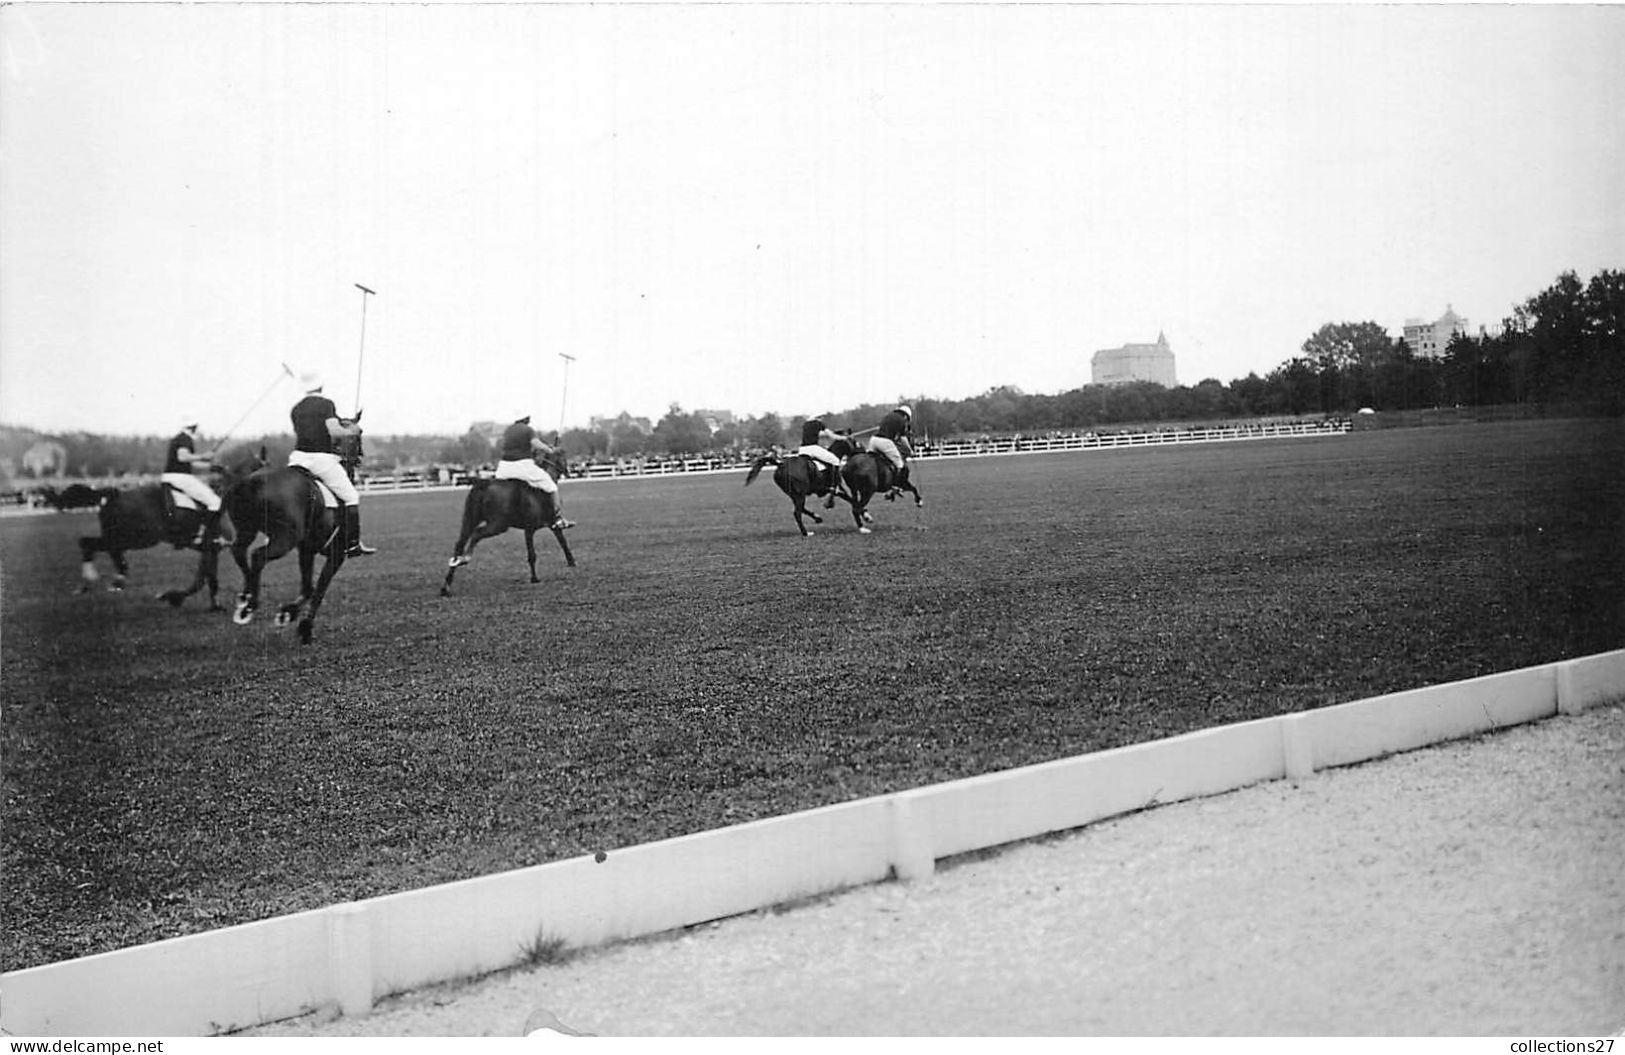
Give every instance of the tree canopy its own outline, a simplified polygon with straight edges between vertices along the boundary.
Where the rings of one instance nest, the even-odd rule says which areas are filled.
[[[1457,335],[1438,358],[1419,357],[1403,340],[1394,340],[1374,321],[1327,322],[1306,338],[1298,354],[1261,377],[1254,373],[1226,384],[1214,378],[1171,389],[1148,381],[1109,386],[1089,385],[1056,394],[1029,394],[1006,384],[960,400],[899,393],[914,409],[917,436],[941,439],[1178,422],[1200,423],[1261,416],[1349,414],[1365,406],[1386,410],[1532,403],[1612,415],[1625,414],[1625,272],[1605,270],[1584,282],[1571,270],[1516,307],[1495,334]],[[626,412],[599,428],[567,430],[560,440],[573,457],[682,456],[783,446],[797,440],[803,415],[784,420],[773,412],[711,428],[705,417],[673,404],[648,433]],[[29,478],[24,456],[35,443],[49,439],[67,450],[66,477],[95,477],[156,473],[160,469],[167,437],[115,437],[86,433],[47,434],[28,429],[0,427],[0,477]],[[367,438],[368,465],[374,468],[432,463],[482,464],[494,457],[489,439],[473,427],[461,437],[409,436]],[[871,429],[896,402],[819,413],[831,428]],[[284,435],[237,442],[268,446],[274,459],[284,457],[292,442]]]

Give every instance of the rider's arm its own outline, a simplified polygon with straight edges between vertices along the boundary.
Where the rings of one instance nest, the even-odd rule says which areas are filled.
[[[206,468],[210,463],[209,453],[197,453],[191,448],[184,446],[179,446],[174,451],[175,459],[189,467]]]
[[[336,438],[359,434],[360,430],[359,425],[346,425],[342,420],[335,416],[327,419],[325,424],[331,437]]]

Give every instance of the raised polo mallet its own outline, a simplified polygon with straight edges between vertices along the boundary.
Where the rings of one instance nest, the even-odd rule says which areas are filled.
[[[355,389],[355,404],[357,408],[353,419],[358,421],[361,415],[361,409],[360,396],[365,344],[366,316],[367,296],[376,295],[375,291],[355,282],[355,287],[362,292],[360,349],[358,353],[357,379]]]
[[[575,357],[561,352],[558,356],[564,360],[564,368],[563,383],[561,387],[561,413],[559,427],[559,435],[561,442],[564,426],[566,409],[569,373],[570,364],[575,361]]]
[[[294,378],[294,373],[284,361],[280,365],[281,371],[244,414],[220,438],[214,447],[217,453],[228,439],[285,378]]]

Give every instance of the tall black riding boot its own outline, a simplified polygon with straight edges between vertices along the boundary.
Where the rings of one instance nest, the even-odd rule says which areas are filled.
[[[208,512],[203,523],[200,541],[214,539],[223,544],[228,544],[234,540],[235,536],[231,528],[230,521],[223,520],[223,507]],[[222,523],[227,529],[222,533]]]
[[[364,545],[361,541],[359,506],[352,504],[344,506],[345,524],[345,531],[348,544],[346,551],[346,556],[351,557],[370,555],[376,552],[375,548]]]

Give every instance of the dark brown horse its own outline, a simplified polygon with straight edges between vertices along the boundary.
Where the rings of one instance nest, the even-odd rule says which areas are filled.
[[[98,513],[100,535],[80,537],[82,594],[99,580],[94,555],[105,552],[111,559],[117,571],[108,589],[122,591],[130,575],[125,553],[163,544],[200,553],[193,582],[185,589],[169,589],[156,596],[176,607],[204,587],[208,588],[209,610],[222,610],[218,602],[218,556],[222,543],[230,541],[232,524],[218,516],[212,517],[188,498],[179,497],[164,483],[155,483],[128,490],[104,489]],[[215,487],[227,487],[263,464],[263,449],[258,459],[240,455],[231,466],[217,465],[212,473]]]
[[[261,577],[266,564],[292,551],[298,552],[302,590],[296,599],[279,607],[276,622],[280,627],[298,618],[298,639],[307,645],[312,640],[312,626],[333,577],[344,562],[348,544],[341,507],[327,505],[330,495],[309,472],[295,466],[259,469],[227,489],[222,498],[238,534],[230,549],[245,581],[232,617],[237,624],[250,623],[258,607]],[[346,472],[352,475],[361,458],[361,436],[351,435],[334,440]],[[319,579],[313,582],[315,560],[320,555],[324,560]]]
[[[876,451],[863,451],[850,456],[842,466],[842,476],[852,496],[850,501],[855,522],[860,533],[870,533],[866,523],[873,521],[866,508],[875,494],[882,493],[888,501],[895,499],[899,493],[906,491],[913,494],[916,507],[923,506],[923,497],[910,480],[908,466],[898,471],[884,455]]]
[[[440,591],[442,596],[450,596],[453,578],[458,568],[470,563],[475,545],[515,527],[523,531],[531,583],[538,583],[534,536],[538,530],[550,529],[555,536],[569,566],[574,567],[575,561],[564,532],[569,523],[561,522],[557,504],[551,495],[521,480],[480,479],[473,482],[465,501],[461,530]],[[538,463],[556,482],[565,472],[568,466],[563,452],[556,449],[537,458]]]
[[[805,455],[795,455],[781,459],[776,453],[760,455],[751,466],[743,483],[747,486],[752,483],[764,468],[770,465],[776,466],[772,479],[777,487],[792,500],[795,523],[802,536],[807,537],[814,533],[805,526],[804,518],[810,518],[816,523],[822,523],[822,519],[814,510],[806,508],[807,499],[811,497],[826,497],[826,508],[832,507],[836,497],[849,502],[851,498],[840,487],[841,477],[838,469],[823,464]]]

